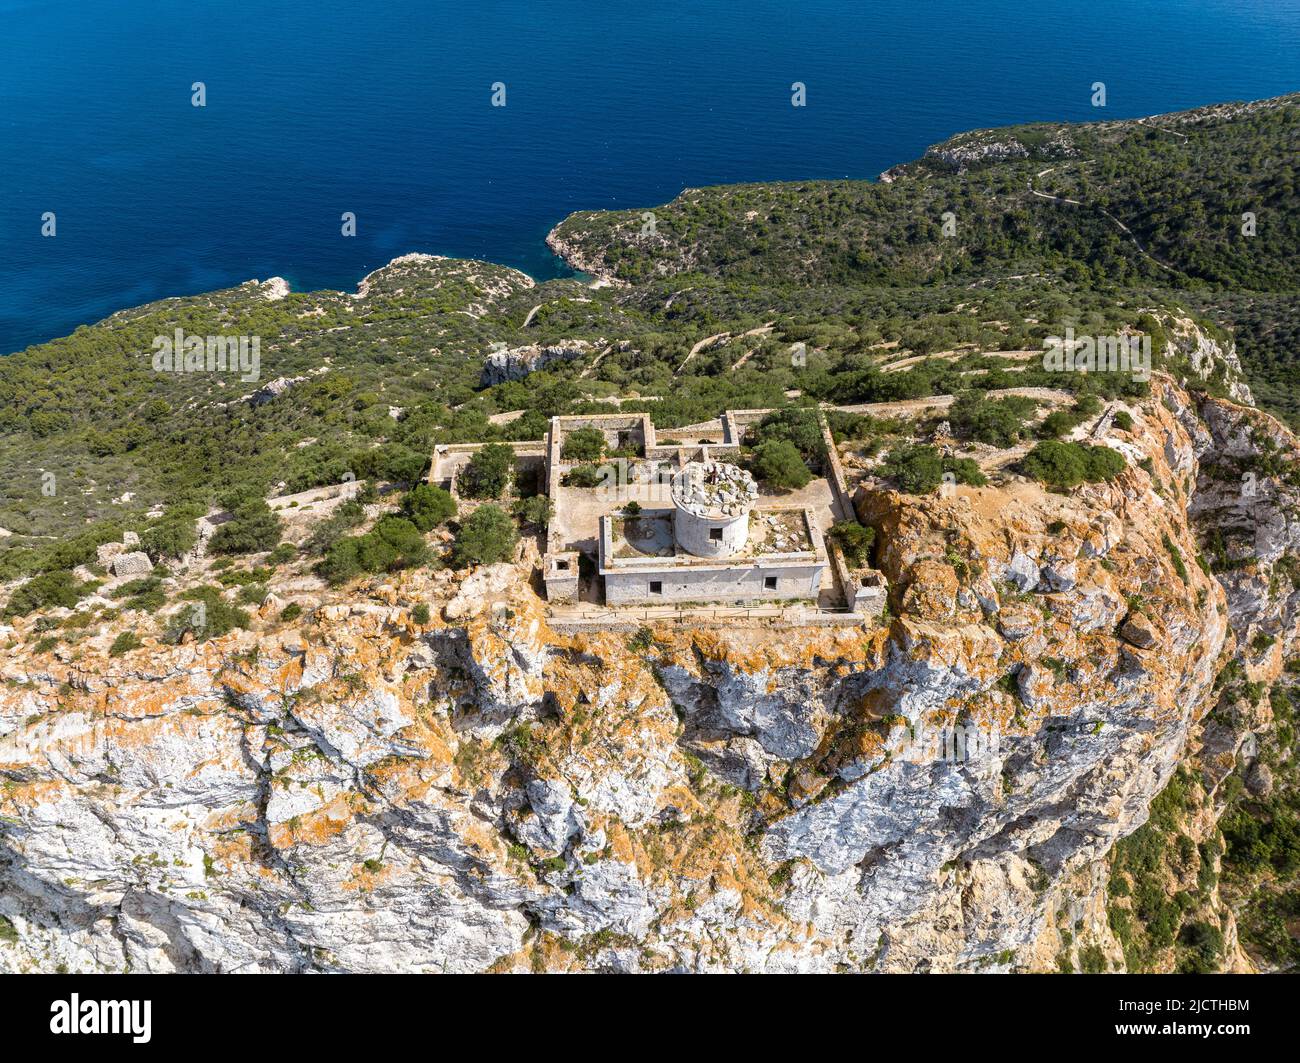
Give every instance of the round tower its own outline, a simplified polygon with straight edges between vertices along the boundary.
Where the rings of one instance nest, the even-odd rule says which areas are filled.
[[[674,478],[671,492],[674,505],[674,530],[677,544],[692,555],[709,558],[729,557],[739,552],[746,546],[749,527],[749,515],[758,496],[758,487],[748,472],[732,464],[707,460],[688,463]]]

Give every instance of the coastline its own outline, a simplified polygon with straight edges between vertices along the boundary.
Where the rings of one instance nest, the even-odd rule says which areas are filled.
[[[145,302],[120,307],[98,318],[79,322],[69,330],[12,350],[0,350],[2,358],[66,338],[81,328],[96,327],[119,316],[170,300],[195,298],[252,285],[273,284],[284,289],[276,298],[322,292],[363,299],[371,278],[396,265],[418,260],[451,263],[474,263],[511,271],[527,278],[531,286],[555,279],[572,279],[592,288],[625,288],[629,285],[607,269],[604,263],[557,234],[573,217],[606,213],[602,210],[580,210],[567,213],[547,231],[542,243],[558,261],[574,275],[540,278],[522,269],[492,260],[412,250],[398,255],[362,276],[353,292],[326,286],[297,291],[278,273],[264,281],[253,278],[216,288],[206,287],[190,292],[165,294]],[[1300,90],[1252,100],[1218,102],[1187,109],[1163,111],[1136,118],[1121,118],[1084,122],[1028,122],[1015,125],[980,127],[960,131],[929,146],[917,158],[892,165],[874,176],[847,177],[842,180],[889,184],[901,177],[913,175],[919,163],[936,161],[955,166],[961,173],[964,164],[1001,146],[985,143],[990,136],[1025,126],[1047,126],[1052,127],[1117,126],[1135,122],[1143,124],[1169,120],[1171,124],[1190,123],[1292,103],[1300,98]],[[822,178],[788,178],[777,181],[747,182],[724,182],[700,187],[725,187],[729,185],[797,183],[826,180]],[[683,188],[669,203],[694,190],[694,185]]]

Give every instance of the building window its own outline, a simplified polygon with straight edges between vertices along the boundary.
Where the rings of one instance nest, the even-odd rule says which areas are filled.
[[[661,581],[651,581],[649,585],[649,593],[657,595],[663,593],[663,585]]]
[[[764,587],[768,590],[776,590],[778,582],[777,577],[764,577]]]
[[[722,541],[723,535],[723,530],[720,528],[711,528],[709,532],[709,537],[711,541]]]

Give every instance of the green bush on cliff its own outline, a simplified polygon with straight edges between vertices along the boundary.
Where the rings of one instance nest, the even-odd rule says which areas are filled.
[[[80,582],[72,572],[63,570],[45,573],[36,577],[14,590],[2,614],[6,617],[24,616],[38,609],[58,607],[71,608],[90,591],[90,587]]]
[[[1122,455],[1108,447],[1051,440],[1045,440],[1036,444],[1032,451],[1021,461],[1022,468],[1028,475],[1053,487],[1063,489],[1074,487],[1084,482],[1098,482],[1116,478],[1127,466]]]
[[[449,492],[442,488],[430,484],[422,483],[413,488],[406,496],[403,502],[403,513],[420,531],[425,532],[455,517],[457,510],[456,502]]]
[[[331,546],[317,569],[320,575],[332,584],[344,583],[364,573],[376,574],[412,567],[428,560],[429,550],[422,533],[411,521],[396,515],[389,515],[380,519],[372,530],[365,535],[340,539]]]
[[[1034,399],[1018,396],[1008,396],[994,401],[977,392],[967,392],[957,397],[948,411],[948,421],[959,437],[970,438],[989,445],[1003,448],[1012,446],[1026,433],[1028,420],[1033,416],[1038,404]]]
[[[231,605],[222,599],[220,587],[208,586],[188,591],[182,597],[187,600],[167,619],[163,633],[164,642],[179,643],[188,632],[197,642],[227,634],[236,627],[247,628],[250,619],[246,612]]]
[[[135,631],[128,630],[120,633],[114,640],[109,649],[109,657],[115,657],[120,656],[143,645],[142,641]]]
[[[942,455],[936,448],[927,444],[905,444],[889,451],[879,470],[883,475],[894,480],[900,490],[910,494],[922,495],[931,493],[941,485],[944,468]]]
[[[461,525],[452,549],[451,560],[454,567],[463,568],[478,564],[491,564],[511,560],[518,538],[513,520],[499,507],[492,505],[483,505],[474,511]]]
[[[835,523],[829,530],[829,535],[841,549],[848,564],[853,567],[861,567],[868,564],[875,541],[875,529],[865,526],[854,520],[846,520]]]
[[[271,550],[279,543],[282,527],[281,521],[262,497],[250,497],[239,500],[231,509],[232,519],[218,527],[210,542],[211,551],[218,554],[244,554]]]

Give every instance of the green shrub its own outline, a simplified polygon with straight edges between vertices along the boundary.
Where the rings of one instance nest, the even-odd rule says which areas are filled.
[[[236,596],[236,600],[241,604],[259,606],[264,602],[268,594],[268,590],[265,584],[257,583],[251,583],[241,587]]]
[[[594,488],[601,485],[605,481],[606,475],[600,466],[588,464],[577,466],[565,473],[562,479],[563,485],[580,488]]]
[[[1102,401],[1096,394],[1085,392],[1078,395],[1074,404],[1073,411],[1080,419],[1084,419],[1096,416],[1102,410]]]
[[[853,567],[861,567],[868,564],[875,539],[875,530],[852,520],[836,522],[829,530],[829,534],[841,549],[849,565]]]
[[[285,622],[289,622],[296,619],[302,615],[303,609],[300,603],[296,602],[291,602],[280,612],[280,619]]]
[[[478,564],[489,564],[511,560],[518,538],[514,523],[508,515],[495,505],[483,505],[474,511],[460,526],[451,554],[452,564],[459,569]]]
[[[756,478],[777,489],[785,490],[802,488],[810,482],[812,475],[796,445],[785,439],[775,439],[759,443],[755,449],[750,464]]]
[[[196,516],[184,512],[177,515],[167,514],[141,534],[141,547],[156,563],[166,558],[181,558],[193,549],[197,542]]]
[[[134,631],[124,631],[115,638],[109,649],[109,656],[117,657],[142,646],[142,641]]]
[[[1105,955],[1101,947],[1095,944],[1081,947],[1078,952],[1080,969],[1084,974],[1102,974],[1107,970]]]
[[[405,497],[403,504],[403,513],[420,532],[425,532],[455,517],[457,510],[456,502],[450,493],[443,488],[424,483],[415,486]]]
[[[893,479],[901,491],[918,495],[931,493],[941,484],[944,467],[942,456],[936,448],[927,444],[905,444],[889,451],[880,468],[883,475]]]
[[[276,566],[285,564],[297,558],[299,549],[291,543],[282,542],[271,551],[266,560],[269,565]]]
[[[1178,935],[1180,957],[1177,966],[1178,973],[1189,974],[1209,974],[1217,972],[1221,965],[1224,947],[1224,935],[1218,926],[1205,921],[1194,921],[1184,925]]]
[[[993,401],[981,392],[967,392],[957,397],[946,415],[954,431],[961,437],[974,439],[990,445],[1004,448],[1014,445],[1026,431],[1026,424],[1038,407],[1034,399],[1018,396],[1009,396]]]
[[[1057,439],[1066,434],[1081,423],[1080,418],[1072,412],[1061,410],[1056,410],[1051,413],[1039,424],[1037,433],[1041,439]]]
[[[430,621],[431,614],[429,605],[425,603],[419,603],[412,608],[412,618],[415,623],[421,625],[427,625]]]
[[[270,550],[278,544],[282,530],[282,523],[263,498],[249,498],[238,503],[232,510],[232,519],[218,527],[211,538],[209,547],[212,552],[220,554],[244,554]]]
[[[535,495],[529,498],[521,500],[515,508],[516,515],[524,522],[539,528],[545,528],[554,516],[554,506],[546,495]]]
[[[165,604],[166,597],[161,588],[162,581],[155,573],[149,576],[132,580],[113,589],[111,595],[115,598],[123,599],[122,609],[156,612]]]
[[[1070,488],[1084,482],[1098,482],[1116,477],[1126,468],[1123,456],[1108,447],[1046,440],[1038,443],[1022,462],[1022,468],[1030,476],[1056,488]]]
[[[943,472],[953,474],[957,482],[966,485],[979,487],[986,486],[988,482],[979,465],[974,459],[966,458],[944,458],[943,463]]]
[[[163,632],[164,641],[178,644],[187,632],[191,633],[197,642],[224,635],[235,628],[247,628],[249,621],[248,614],[221,599],[219,588],[209,586],[188,591],[182,596],[187,601],[169,617]]]
[[[590,427],[583,427],[566,434],[561,452],[563,459],[580,462],[595,462],[600,460],[604,453],[606,443],[604,434],[600,430]]]
[[[304,546],[305,551],[314,554],[323,554],[349,530],[363,522],[365,518],[365,510],[363,505],[354,498],[342,504],[328,517],[318,523],[313,529]]]
[[[412,567],[428,560],[429,551],[422,534],[410,520],[394,515],[389,515],[380,519],[370,532],[361,536],[341,539],[332,545],[317,568],[320,575],[332,584],[344,583],[364,573],[382,573]]]
[[[815,409],[800,407],[790,407],[774,411],[764,416],[761,421],[750,429],[749,436],[756,450],[766,442],[785,442],[791,444],[798,452],[804,462],[812,466],[819,466],[826,456],[825,442],[818,413]]]
[[[1184,584],[1189,583],[1189,573],[1180,551],[1167,533],[1162,533],[1162,542],[1171,557],[1176,572]]]
[[[459,472],[458,483],[460,493],[466,497],[476,499],[498,499],[505,493],[510,481],[514,464],[514,450],[506,444],[493,443],[482,446]]]
[[[24,616],[38,609],[57,607],[72,608],[91,588],[80,582],[71,571],[60,570],[40,574],[19,587],[12,593],[3,613],[5,617]]]
[[[1134,424],[1132,416],[1125,410],[1119,410],[1114,415],[1112,423],[1116,428],[1125,431],[1132,431]]]

